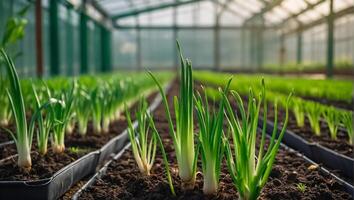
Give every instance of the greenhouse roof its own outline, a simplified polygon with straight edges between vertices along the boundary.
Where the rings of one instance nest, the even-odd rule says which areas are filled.
[[[263,23],[263,18],[265,26],[277,26],[297,24],[305,25],[310,24],[322,19],[329,14],[330,0],[235,0],[92,0],[98,9],[105,13],[105,15],[112,19],[115,25],[119,27],[132,26],[191,26],[197,27],[221,25],[222,26],[241,26],[246,24]],[[335,0],[333,11],[336,13],[342,12],[349,13],[354,13],[354,0]]]

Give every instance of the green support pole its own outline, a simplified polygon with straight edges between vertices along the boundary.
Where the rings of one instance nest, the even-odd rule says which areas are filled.
[[[333,5],[333,0],[330,0],[330,9],[329,7],[330,12],[328,16],[328,31],[327,50],[327,77],[330,78],[333,76],[334,58],[334,24]]]
[[[101,55],[102,69],[103,72],[107,72],[111,70],[112,69],[111,58],[111,31],[103,26],[101,25],[101,37],[102,43],[101,48],[102,57]]]
[[[221,70],[220,69],[220,29],[217,21],[216,26],[216,28],[214,30],[214,69],[217,71]]]
[[[254,66],[254,61],[253,63],[254,59],[255,50],[254,45],[254,29],[252,28],[250,29],[249,44],[249,57],[248,55],[249,59],[249,64],[250,70],[253,70]]]
[[[261,28],[257,28],[257,30],[258,30],[256,34],[257,34],[257,44],[258,42],[257,47],[257,65],[258,69],[261,69],[263,66],[263,46],[264,48],[263,41],[263,29]]]
[[[263,35],[264,19],[263,15],[260,15],[257,21],[257,23],[258,27],[256,28],[257,46],[256,44],[257,50],[257,66],[258,70],[262,68],[263,66],[263,46],[264,48],[263,39]]]
[[[299,67],[302,63],[302,32],[300,29],[297,33],[297,64]]]
[[[50,37],[50,74],[53,75],[58,75],[60,72],[60,57],[59,52],[60,54],[59,47],[59,31],[58,10],[58,1],[56,0],[52,0],[50,1],[49,10],[50,10],[49,15],[49,25],[50,31],[49,29]]]
[[[87,21],[87,16],[84,11],[81,11],[80,14],[80,62],[80,73],[83,74],[84,74],[88,72],[88,48],[87,50],[88,45],[87,42],[88,44]]]
[[[72,23],[71,19],[73,18],[72,15],[73,10],[72,9],[69,5],[67,8],[68,14],[68,20],[66,23],[66,34],[67,42],[66,47],[67,68],[67,72],[65,72],[69,75],[74,75],[74,51],[73,53],[74,47],[74,41],[73,36],[74,38],[74,32]]]

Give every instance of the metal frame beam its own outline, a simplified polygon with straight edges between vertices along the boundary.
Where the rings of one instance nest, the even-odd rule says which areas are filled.
[[[191,29],[193,30],[197,29],[206,30],[215,29],[216,27],[215,25],[209,26],[192,26],[188,25],[178,26],[170,25],[164,26],[166,25],[158,26],[152,25],[154,26],[139,26],[139,29],[159,30],[171,30],[175,28],[183,30],[187,29],[187,30]],[[269,26],[251,25],[247,25],[243,26],[220,26],[221,29],[235,30],[250,29],[256,28],[271,29],[278,29],[278,27],[276,26]],[[136,29],[136,26],[119,26],[117,25],[113,27],[120,30],[125,29]]]
[[[222,6],[220,11],[218,14],[218,4],[215,4],[215,21],[214,38],[214,69],[218,71],[220,68],[220,23],[219,25],[221,15],[223,11],[225,8],[226,7]],[[226,3],[225,3],[226,5],[229,1]]]
[[[100,13],[105,17],[103,18],[110,18],[109,14],[107,13],[105,9],[103,9],[101,5],[95,0],[90,0],[89,3]]]
[[[280,21],[280,25],[282,25],[286,24],[289,20],[293,19],[297,19],[297,17],[306,12],[313,9],[317,6],[326,1],[327,0],[321,0],[313,4],[308,4],[308,6],[304,9],[297,13],[292,15],[285,19],[281,22]]]
[[[42,0],[36,0],[35,5],[35,22],[36,40],[36,59],[37,63],[36,68],[37,76],[42,78],[44,70],[43,69],[43,47],[42,42],[43,44],[42,37]]]
[[[244,21],[244,25],[245,24],[251,21],[259,16],[262,16],[267,12],[271,10],[275,7],[279,5],[284,1],[282,0],[274,0],[269,3],[267,4],[266,5],[263,9],[262,8],[260,12],[256,13]]]
[[[116,20],[118,19],[136,15],[144,13],[162,9],[167,8],[174,7],[178,6],[185,5],[202,1],[205,1],[203,0],[190,0],[186,1],[178,1],[170,3],[165,3],[155,6],[148,6],[144,8],[140,9],[138,9],[127,12],[120,13],[115,15],[111,16],[112,20]]]
[[[88,30],[87,25],[88,17],[85,12],[86,8],[86,1],[84,0],[84,2],[82,6],[82,10],[80,13],[80,25],[79,23],[80,31],[80,62],[80,73],[83,74],[87,73],[88,71],[88,48],[87,50],[88,44]]]
[[[328,20],[328,16],[327,16],[323,18],[319,18],[319,19],[306,24],[303,24],[301,28],[301,31],[303,31],[310,28],[326,22]],[[339,18],[348,14],[352,14],[354,11],[354,6],[349,6],[351,7],[348,7],[335,13],[333,13],[333,20]],[[284,33],[287,35],[295,33],[300,30],[298,28],[294,28],[287,31]]]
[[[66,68],[67,69],[66,73],[70,75],[75,75],[74,58],[73,50],[75,45],[74,44],[74,30],[73,25],[68,22],[67,22],[65,26],[66,36],[67,41],[66,44],[66,60],[67,58],[66,65],[67,63]],[[73,9],[71,6],[67,6],[67,15],[69,19],[71,19],[73,15]]]
[[[60,49],[59,36],[59,28],[58,9],[59,11],[58,4],[59,2],[56,0],[51,0],[49,4],[49,25],[50,31],[49,29],[50,37],[50,75],[58,75],[60,72],[60,52],[59,47]]]
[[[297,65],[300,65],[302,62],[302,50],[303,38],[303,34],[301,30],[301,27],[300,27],[298,32],[297,33],[297,48],[296,46],[297,50]]]
[[[334,23],[333,2],[334,4],[333,0],[330,0],[329,7],[329,14],[327,17],[328,32],[327,35],[327,73],[327,77],[331,78],[333,76],[334,60]]]

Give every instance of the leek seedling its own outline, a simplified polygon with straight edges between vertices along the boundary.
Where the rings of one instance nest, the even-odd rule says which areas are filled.
[[[163,158],[170,189],[172,194],[175,195],[175,193],[170,172],[169,166],[163,144],[161,139],[154,124],[153,120],[147,109],[147,103],[145,100],[141,99],[139,103],[139,107],[136,115],[138,123],[138,129],[139,133],[138,140],[136,139],[135,132],[131,119],[130,114],[126,106],[125,107],[126,116],[128,124],[128,131],[130,139],[134,157],[137,163],[139,169],[142,174],[148,176],[150,175],[150,171],[153,165],[155,159],[157,142],[161,149]],[[153,132],[149,143],[149,133],[150,127]]]
[[[306,185],[302,183],[297,183],[299,184],[296,184],[297,189],[302,193],[304,193],[306,191],[307,187]]]
[[[26,119],[26,113],[23,95],[22,92],[21,85],[13,62],[2,48],[0,51],[5,63],[6,68],[9,79],[9,88],[6,90],[11,107],[13,115],[15,120],[16,128],[16,134],[12,133],[9,129],[8,131],[11,135],[15,141],[18,154],[18,166],[26,171],[30,169],[32,164],[31,157],[30,153],[31,153],[32,140],[34,128],[34,124],[33,119],[28,127]]]
[[[225,147],[223,139],[223,126],[224,108],[223,101],[220,101],[219,108],[216,114],[215,111],[210,111],[209,107],[207,93],[205,96],[204,101],[198,92],[195,102],[200,131],[199,134],[199,141],[201,148],[202,164],[202,168],[204,177],[203,190],[204,194],[211,195],[217,193],[219,183],[221,166],[223,158],[224,152]],[[231,78],[227,86],[228,87],[231,82]]]
[[[226,139],[226,154],[228,169],[232,179],[240,195],[240,199],[249,200],[255,200],[259,195],[263,187],[266,183],[269,175],[282,139],[284,135],[288,121],[288,106],[290,98],[292,94],[288,96],[286,107],[286,112],[284,124],[279,135],[277,133],[277,104],[275,104],[275,110],[274,127],[270,143],[266,151],[264,150],[266,128],[267,108],[264,79],[262,82],[262,89],[260,94],[258,104],[251,89],[249,95],[248,109],[246,113],[241,96],[236,92],[231,90],[231,95],[236,101],[240,114],[240,118],[235,114],[226,94],[223,94],[223,98],[225,102],[226,115],[231,131],[233,145]],[[262,131],[258,156],[256,158],[256,139],[260,107],[263,102],[263,118],[264,116]],[[234,156],[232,151],[231,146],[234,146]]]
[[[104,95],[102,96],[106,97],[102,99],[103,103],[102,108],[102,129],[104,133],[107,133],[109,131],[109,127],[111,120],[112,112],[113,114],[114,102],[113,91],[110,90],[110,86],[109,84],[105,84],[104,91],[103,90]]]
[[[185,189],[193,189],[195,184],[196,170],[197,151],[195,151],[194,137],[193,120],[193,88],[192,65],[190,61],[183,58],[180,48],[179,43],[177,42],[180,58],[181,63],[180,84],[180,97],[174,97],[174,108],[176,119],[176,131],[174,128],[166,96],[162,87],[159,82],[151,72],[148,72],[157,85],[159,89],[160,93],[162,97],[169,126],[169,130],[171,137],[172,137],[179,169],[179,175],[182,181],[182,187]]]
[[[87,126],[90,115],[91,109],[86,108],[91,104],[91,100],[89,95],[87,93],[82,87],[79,91],[79,95],[76,103],[76,116],[78,124],[79,134],[82,135],[86,135],[87,131]]]
[[[307,114],[310,124],[310,125],[312,129],[315,134],[315,135],[319,136],[320,134],[320,119],[322,112],[322,110],[319,104],[317,103],[307,102],[306,106]]]
[[[340,124],[340,115],[339,111],[338,111],[332,106],[326,108],[323,113],[323,116],[326,121],[329,128],[330,134],[331,139],[337,140],[337,134],[338,128]]]
[[[303,103],[303,101],[298,99],[293,99],[292,104],[293,102],[292,107],[293,113],[295,117],[296,121],[298,127],[304,127],[305,115],[305,111]]]
[[[51,136],[53,151],[56,153],[62,153],[65,149],[64,138],[65,140],[65,133],[66,127],[69,122],[71,117],[72,117],[72,110],[74,98],[74,92],[76,88],[76,82],[74,82],[72,88],[68,91],[64,92],[61,99],[55,104],[51,104],[50,106],[50,110],[52,117],[53,115],[54,122],[52,132],[53,130],[52,138]],[[49,90],[48,91],[48,95],[51,99],[51,96]]]
[[[93,125],[95,133],[101,133],[101,129],[102,111],[102,107],[103,97],[101,91],[99,87],[96,88],[96,89],[91,92],[91,98],[90,96],[92,103],[91,102],[92,108],[92,115]]]
[[[353,113],[349,111],[343,111],[341,116],[341,120],[345,128],[346,128],[349,139],[349,144],[351,144],[352,146],[353,142]]]
[[[73,133],[76,122],[75,118],[76,114],[77,113],[73,113],[69,120],[69,122],[67,124],[66,129],[66,133],[70,135],[71,134]]]
[[[48,140],[51,129],[54,121],[50,112],[47,112],[45,118],[43,117],[44,113],[45,112],[41,113],[43,109],[47,109],[50,105],[59,102],[55,99],[51,98],[49,102],[45,103],[42,106],[39,99],[34,85],[32,85],[32,86],[34,93],[36,105],[36,111],[33,116],[34,118],[37,122],[38,123],[37,136],[38,152],[39,150],[40,155],[44,156],[47,152]]]
[[[11,111],[11,107],[5,92],[3,96],[3,94],[0,94],[0,105],[2,105],[2,107],[0,111],[0,126],[5,126],[9,125],[10,120],[12,116]],[[1,85],[0,88],[3,91],[7,90],[5,88],[1,88]],[[0,82],[0,84],[4,84],[2,83]]]
[[[149,118],[147,110],[147,104],[145,100],[140,100],[138,109],[136,112],[136,116],[138,124],[138,142],[136,141],[135,132],[128,109],[125,107],[126,116],[128,124],[128,131],[134,157],[137,163],[139,169],[142,174],[149,176],[151,168],[153,165],[156,153],[156,137],[157,136],[153,135],[149,137],[150,125]],[[150,137],[150,142],[149,140]]]

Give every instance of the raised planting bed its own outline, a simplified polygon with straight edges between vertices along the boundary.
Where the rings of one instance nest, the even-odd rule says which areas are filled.
[[[291,113],[289,119],[286,135],[284,137],[283,142],[289,146],[303,153],[308,157],[317,162],[322,164],[330,169],[334,170],[334,172],[346,179],[353,185],[354,166],[353,151],[353,145],[348,144],[348,138],[347,134],[344,129],[339,128],[337,136],[337,140],[331,139],[329,135],[329,130],[326,124],[322,121],[320,121],[321,129],[321,135],[319,136],[315,135],[312,130],[309,123],[307,117],[305,120],[305,125],[301,128],[297,126],[295,118]],[[286,116],[283,110],[278,111],[278,119],[282,120]],[[268,133],[272,133],[271,132],[273,125],[272,121],[268,121]],[[274,118],[274,113],[271,109],[269,113],[270,118]]]
[[[142,176],[138,168],[136,162],[130,149],[121,152],[108,164],[75,195],[73,199],[181,199],[238,199],[238,194],[227,170],[225,162],[222,165],[220,185],[216,196],[205,196],[202,191],[203,185],[203,177],[200,167],[200,162],[198,162],[198,170],[195,188],[187,191],[180,189],[181,181],[178,175],[178,167],[171,137],[168,133],[168,123],[162,104],[154,113],[155,124],[162,138],[171,168],[173,184],[175,185],[176,196],[172,196],[165,174],[165,170],[160,151],[157,152],[157,156],[150,176]],[[352,199],[351,195],[347,192],[345,185],[332,175],[324,171],[317,165],[294,151],[282,146],[279,151],[268,181],[261,193],[260,199]],[[178,93],[177,86],[175,84],[168,96],[169,101]],[[169,104],[172,116],[174,116],[172,104]],[[197,123],[195,123],[195,131],[198,131]]]
[[[42,157],[36,152],[32,152],[32,160],[33,164],[30,172],[24,172],[18,168],[15,157],[3,159],[0,164],[0,199],[57,199],[78,181],[90,174],[94,173],[97,167],[102,165],[109,159],[111,155],[115,154],[121,150],[128,141],[127,132],[125,131],[127,124],[124,117],[110,124],[109,131],[106,133],[98,135],[94,133],[91,122],[89,125],[87,135],[81,136],[75,128],[72,134],[68,135],[65,141],[67,148],[63,153],[59,154],[52,153],[50,148],[46,155]],[[148,96],[148,102],[151,103],[150,109],[154,110],[162,99],[155,93]],[[135,104],[132,106],[133,110],[136,106]],[[14,147],[12,144],[9,148]]]

